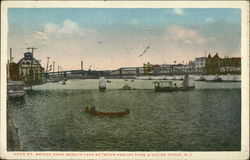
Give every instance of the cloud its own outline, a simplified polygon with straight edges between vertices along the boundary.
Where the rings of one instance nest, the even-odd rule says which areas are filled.
[[[178,43],[189,44],[204,44],[206,41],[204,37],[197,31],[193,29],[187,28],[180,26],[173,26],[168,28],[167,33],[168,38],[169,38],[173,41]]]
[[[32,36],[38,39],[45,40],[43,39],[48,39],[48,34],[43,32],[37,32]]]
[[[45,25],[44,29],[45,33],[52,34],[72,34],[78,32],[78,33],[80,32],[81,34],[82,30],[79,28],[78,24],[72,21],[68,20],[64,20],[61,25],[56,24],[52,23],[49,23]]]
[[[41,40],[56,39],[60,38],[65,37],[72,39],[78,38],[82,38],[82,37],[87,35],[96,36],[98,35],[98,31],[94,29],[84,28],[78,27],[80,26],[76,23],[72,21],[68,20],[64,20],[64,21],[58,24],[53,23],[49,23],[45,24],[41,31],[36,31],[32,36],[32,38],[34,38],[37,40]]]
[[[212,18],[210,17],[208,17],[204,20],[207,22],[212,23],[216,21]]]
[[[184,14],[184,10],[180,8],[175,8],[174,7],[173,12],[178,15],[183,15]]]
[[[133,19],[132,21],[131,19],[131,24],[134,25],[138,25],[139,23],[138,19]]]

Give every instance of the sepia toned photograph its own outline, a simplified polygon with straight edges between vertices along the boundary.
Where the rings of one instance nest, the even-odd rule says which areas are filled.
[[[249,59],[249,55],[242,40],[247,35],[243,32],[246,10],[236,6],[228,7],[177,7],[165,5],[154,7],[139,5],[116,5],[103,2],[98,2],[96,7],[87,4],[58,7],[36,3],[32,6],[26,4],[22,7],[10,4],[5,6],[5,37],[4,48],[1,52],[1,78],[1,102],[1,115],[5,115],[5,125],[1,124],[1,131],[4,125],[6,134],[1,134],[1,145],[5,145],[5,153],[18,159],[43,158],[63,159],[70,158],[84,159],[89,158],[98,159],[102,158],[139,159],[149,158],[170,159],[197,159],[196,152],[208,154],[212,152],[223,153],[232,153],[236,155],[226,159],[247,159],[248,153],[248,132],[245,126],[248,119],[249,87],[245,85],[249,80]]]

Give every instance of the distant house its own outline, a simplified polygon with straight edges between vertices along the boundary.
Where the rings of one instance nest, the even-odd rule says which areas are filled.
[[[33,84],[31,85],[39,84],[44,81],[44,69],[41,65],[39,61],[34,58],[31,52],[27,52],[23,54],[25,55],[24,56],[18,63],[19,67],[19,71],[21,79],[26,83],[24,84]]]
[[[229,58],[230,57],[220,58],[217,52],[213,57],[209,54],[207,60],[205,68],[206,70],[206,74],[208,75],[213,74],[211,75],[218,74],[241,74],[241,58],[237,57],[233,57]]]

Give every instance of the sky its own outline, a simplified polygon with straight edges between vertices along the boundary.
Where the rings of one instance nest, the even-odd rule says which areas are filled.
[[[130,67],[143,66],[143,63],[149,62],[153,64],[171,64],[175,61],[178,63],[186,63],[190,60],[207,55],[210,53],[213,55],[218,52],[220,56],[239,57],[241,50],[241,10],[234,8],[131,8],[8,8],[8,48],[12,48],[14,61],[18,62],[23,57],[23,53],[27,51],[26,47],[34,47],[38,48],[34,52],[34,57],[41,61],[42,66],[45,67],[47,62],[46,57],[50,57],[50,65],[54,60],[57,67],[59,65],[61,70],[73,70],[81,68],[81,61],[83,61],[83,69],[102,70],[117,69],[121,67]]]

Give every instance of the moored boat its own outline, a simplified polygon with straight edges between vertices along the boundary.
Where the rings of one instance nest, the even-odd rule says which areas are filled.
[[[118,117],[122,116],[127,115],[130,113],[129,109],[124,110],[126,111],[118,112],[105,112],[97,111],[93,108],[89,109],[87,106],[85,109],[85,113],[90,113],[88,114],[99,116],[114,117]]]
[[[100,77],[99,80],[99,89],[103,91],[107,90],[106,89],[106,82],[105,77]]]
[[[24,82],[20,81],[8,81],[7,84],[7,95],[10,97],[21,97],[25,95],[24,86]]]

